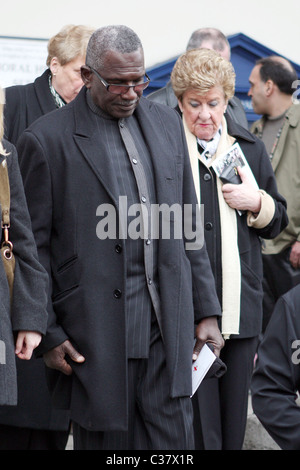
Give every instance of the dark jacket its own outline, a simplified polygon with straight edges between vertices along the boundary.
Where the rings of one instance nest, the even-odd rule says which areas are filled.
[[[72,387],[71,406],[71,418],[82,426],[91,430],[127,430],[127,385],[126,320],[126,246],[123,238],[99,240],[96,235],[96,209],[101,204],[112,204],[118,212],[118,191],[112,164],[102,149],[101,132],[96,115],[91,112],[86,101],[86,91],[84,87],[77,98],[67,106],[40,119],[24,132],[18,143],[21,169],[41,261],[51,276],[52,282],[50,293],[53,303],[49,307],[50,320],[47,335],[42,345],[45,351],[69,338],[86,358],[85,364],[75,365],[72,377],[60,376]],[[198,249],[185,251],[185,239],[158,239],[158,264],[163,334],[167,364],[170,375],[170,397],[191,395],[191,362],[194,333],[194,323],[207,316],[221,315],[205,245]],[[155,176],[157,204],[196,204],[196,197],[181,119],[175,111],[142,98],[135,112],[149,150]]]
[[[275,213],[271,222],[263,230],[247,226],[247,213],[241,216],[237,214],[238,245],[241,263],[241,308],[240,335],[231,335],[231,338],[242,338],[255,336],[260,334],[262,318],[262,299],[263,295],[262,278],[261,237],[266,239],[275,237],[285,228],[288,222],[285,199],[278,192],[275,177],[264,145],[259,139],[227,117],[228,134],[234,137],[245,155],[260,188],[266,191],[273,199],[275,203]],[[216,282],[217,289],[220,301],[222,297],[221,289],[222,283],[221,260],[221,246],[218,202],[214,170],[210,170],[200,161],[201,201],[204,205],[204,214],[205,240]]]
[[[6,102],[4,110],[5,138],[15,145],[21,133],[32,123],[41,116],[51,111],[56,109],[55,103],[50,91],[48,80],[50,72],[48,68],[45,72],[32,83],[24,85],[20,85],[9,87],[5,89],[5,96]]]
[[[300,388],[300,286],[298,285],[280,298],[277,303],[258,350],[258,356],[251,386],[253,410],[266,429],[279,446],[284,450],[300,450],[300,408],[296,401]]]
[[[0,314],[0,405],[17,405],[17,385],[15,351],[13,332],[24,330],[37,331],[44,334],[46,330],[47,320],[47,300],[48,276],[38,260],[36,247],[31,229],[30,219],[25,198],[23,186],[19,168],[16,150],[10,143],[3,141],[4,147],[9,154],[6,158],[8,167],[11,196],[11,226],[9,232],[10,240],[13,244],[13,249],[16,260],[12,306],[10,312],[10,301],[8,285],[1,257],[0,262],[0,287],[1,291]],[[0,164],[5,157],[0,155]]]
[[[69,424],[69,420],[66,412],[54,410],[51,403],[51,399],[45,377],[45,367],[43,359],[34,357],[29,361],[22,361],[17,358],[18,387],[19,393],[18,405],[14,407],[0,407],[0,423],[8,425],[26,427],[31,428],[59,430],[68,429]],[[50,91],[48,81],[50,72],[48,68],[45,72],[32,83],[25,85],[21,85],[9,87],[5,89],[6,99],[6,103],[4,109],[5,131],[5,137],[15,145],[20,135],[30,124],[43,115],[55,109],[55,103]]]

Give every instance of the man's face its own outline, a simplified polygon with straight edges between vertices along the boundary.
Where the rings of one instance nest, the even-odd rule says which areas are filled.
[[[251,73],[249,78],[250,88],[248,92],[248,96],[252,97],[252,106],[255,113],[260,115],[267,114],[266,101],[266,92],[265,94],[266,85],[261,79],[259,71],[261,66],[257,64],[253,69]]]
[[[133,85],[140,83],[142,81],[145,74],[143,49],[132,52],[123,54],[115,51],[110,51],[105,54],[103,66],[101,70],[97,70],[101,76],[108,84]],[[108,114],[118,119],[131,116],[135,110],[139,102],[142,92],[136,92],[133,88],[129,88],[125,94],[114,94],[108,91],[96,75],[91,73],[89,82],[85,84],[90,90],[92,98],[95,104]]]

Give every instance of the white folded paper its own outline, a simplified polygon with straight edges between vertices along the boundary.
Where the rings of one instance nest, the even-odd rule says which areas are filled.
[[[201,383],[206,374],[214,362],[216,358],[215,354],[212,351],[207,344],[204,344],[196,360],[192,365],[192,397],[196,391]]]

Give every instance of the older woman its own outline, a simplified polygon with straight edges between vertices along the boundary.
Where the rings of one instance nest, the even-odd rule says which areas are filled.
[[[80,25],[67,25],[58,33],[49,40],[48,45],[48,55],[46,63],[48,67],[43,74],[30,84],[13,86],[6,89],[5,124],[5,137],[14,144],[23,130],[39,117],[68,103],[76,97],[83,85],[80,68],[85,62],[86,49],[89,38],[94,30],[88,26]]]
[[[205,237],[223,315],[220,327],[226,341],[220,356],[227,366],[227,373],[221,378],[204,381],[193,399],[195,415],[194,425],[197,448],[214,449],[240,449],[243,443],[247,414],[247,399],[254,356],[261,327],[262,311],[262,272],[260,238],[274,238],[287,225],[285,200],[278,194],[274,175],[264,145],[246,130],[233,122],[225,114],[228,101],[234,94],[235,74],[231,63],[212,50],[199,49],[186,52],[177,61],[171,75],[172,84],[182,116],[199,203],[204,204],[204,219]],[[218,156],[229,151],[234,143],[238,143],[247,160],[258,185],[254,184],[244,168],[238,168],[241,184],[223,184],[211,166]]]
[[[58,33],[49,40],[48,45],[47,70],[31,84],[10,87],[6,89],[5,120],[5,138],[15,145],[19,136],[27,127],[39,117],[68,103],[75,98],[83,85],[80,69],[85,62],[86,48],[93,29],[83,25],[67,25]],[[43,359],[33,357],[30,361],[25,363],[17,360],[19,401],[17,407],[0,407],[0,449],[16,449],[20,450],[37,449],[53,450],[65,448],[69,432],[69,421],[68,412],[54,409],[52,405],[45,378],[44,364]]]

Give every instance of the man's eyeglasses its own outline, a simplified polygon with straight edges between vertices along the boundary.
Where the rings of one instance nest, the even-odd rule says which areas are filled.
[[[149,84],[150,80],[149,76],[146,73],[145,75],[142,82],[134,85],[128,85],[110,84],[105,81],[95,69],[90,66],[88,66],[101,82],[106,89],[108,91],[113,94],[120,94],[122,95],[127,93],[130,88],[132,88],[136,92],[141,92],[146,89]]]

